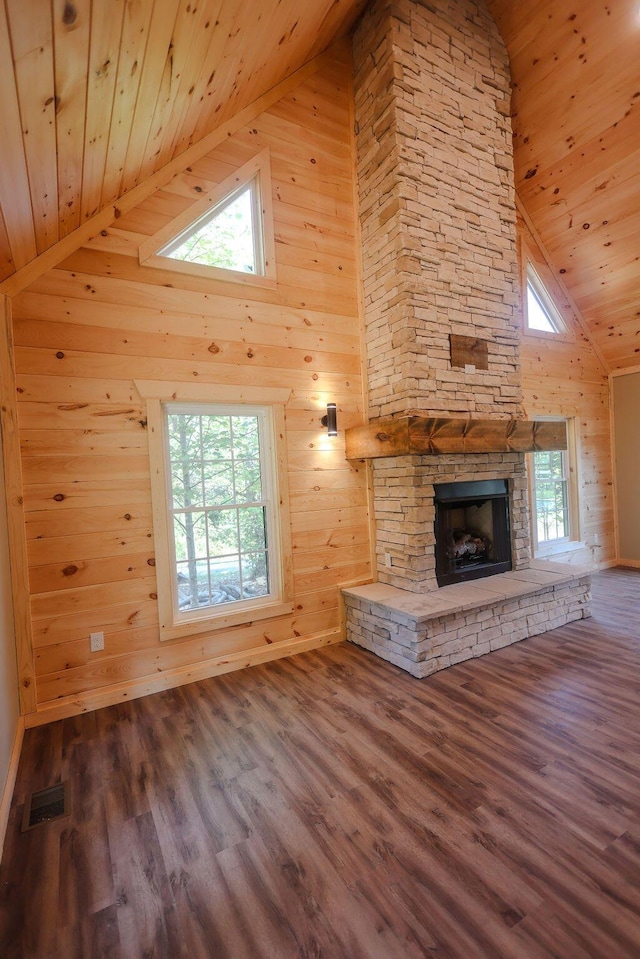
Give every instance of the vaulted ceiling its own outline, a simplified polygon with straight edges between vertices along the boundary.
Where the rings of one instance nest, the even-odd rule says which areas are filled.
[[[325,49],[335,39],[349,31],[365,0],[128,0],[6,0],[0,3],[0,204],[0,280],[8,276],[48,248]]]
[[[148,0],[6,0],[0,8],[0,281],[15,273],[327,47],[351,28],[366,0]],[[612,369],[640,364],[640,200],[638,190],[638,162],[640,158],[640,17],[638,0],[487,0],[509,50],[514,86],[513,101],[517,190],[527,218],[583,318],[593,340]]]
[[[640,106],[640,4],[634,0],[488,0],[509,53],[514,90],[512,102],[516,188],[521,201],[556,270],[580,312],[593,339],[611,369],[640,364]]]

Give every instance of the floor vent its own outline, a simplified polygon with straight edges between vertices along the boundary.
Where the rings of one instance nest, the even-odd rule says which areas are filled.
[[[22,826],[23,832],[36,826],[53,820],[63,818],[70,815],[70,797],[69,782],[65,781],[52,787],[31,793],[25,805]]]

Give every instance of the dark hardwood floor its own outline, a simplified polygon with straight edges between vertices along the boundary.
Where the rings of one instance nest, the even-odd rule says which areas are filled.
[[[0,876],[0,955],[7,959],[283,959],[298,957],[344,959],[639,959],[640,942],[640,571],[612,570],[595,576],[595,616],[419,681],[359,649],[346,644],[239,672],[27,732]],[[26,793],[69,778],[73,800],[72,817],[21,833],[19,824]]]

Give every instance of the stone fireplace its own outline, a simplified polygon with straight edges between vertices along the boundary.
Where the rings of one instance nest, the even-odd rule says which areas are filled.
[[[483,0],[377,0],[366,9],[354,35],[355,107],[365,310],[369,425],[347,435],[347,456],[372,458],[378,584],[345,591],[348,636],[420,676],[450,663],[452,654],[429,655],[435,644],[423,631],[425,622],[454,616],[456,643],[461,629],[478,640],[460,658],[488,651],[487,643],[509,634],[518,639],[540,630],[529,614],[503,608],[509,597],[521,597],[546,591],[549,610],[560,609],[553,593],[560,567],[531,570],[525,451],[563,445],[553,426],[526,421],[522,407],[519,349],[519,300],[508,56]],[[508,493],[509,573],[496,568],[495,583],[440,585],[436,569],[436,486],[479,481],[501,482]],[[578,591],[583,601],[567,599],[564,621],[585,614],[588,590],[583,574]],[[474,631],[469,616],[486,625]],[[396,625],[406,631],[399,642]]]
[[[459,454],[380,458],[374,461],[374,495],[378,565],[378,581],[398,588],[420,593],[437,588],[435,541],[436,537],[436,485],[483,480],[502,480],[506,482],[509,501],[510,527],[510,561],[515,569],[525,569],[530,563],[527,481],[523,454],[514,453],[501,454],[488,453],[484,454]]]

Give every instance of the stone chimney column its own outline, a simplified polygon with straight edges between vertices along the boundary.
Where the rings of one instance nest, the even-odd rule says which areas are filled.
[[[419,412],[445,416],[522,417],[520,368],[515,194],[513,177],[509,66],[505,47],[483,0],[378,0],[367,9],[354,35],[355,89],[360,209],[363,243],[370,418]],[[450,333],[486,340],[487,368],[473,371],[451,365]]]

